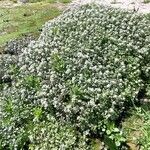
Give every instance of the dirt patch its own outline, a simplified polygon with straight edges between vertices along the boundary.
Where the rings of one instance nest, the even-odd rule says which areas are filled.
[[[59,2],[57,3],[49,4],[53,7],[55,7],[62,11],[66,9],[65,8],[68,6],[66,4],[60,3]]]
[[[21,3],[15,3],[11,1],[0,1],[0,8],[11,8],[15,7],[20,6],[23,4]]]
[[[125,9],[130,10],[131,10],[141,13],[150,13],[150,0],[74,0],[70,6],[72,7],[73,6],[83,5],[89,3],[94,3],[106,5],[111,6],[117,8]]]
[[[20,3],[22,2],[15,3],[11,1],[7,0],[8,1],[0,1],[0,8],[11,8],[21,6],[28,5],[32,4],[30,5],[33,5],[33,3]],[[49,5],[53,6],[51,7],[56,7],[60,10],[64,10],[66,8],[66,4],[65,4],[58,2],[56,3],[49,3]]]

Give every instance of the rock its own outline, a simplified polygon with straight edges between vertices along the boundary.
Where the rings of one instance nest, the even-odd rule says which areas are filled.
[[[126,144],[129,146],[130,150],[140,150],[140,147],[137,145],[133,143],[129,142]]]

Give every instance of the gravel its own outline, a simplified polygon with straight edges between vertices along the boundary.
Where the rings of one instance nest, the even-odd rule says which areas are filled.
[[[111,6],[117,8],[125,9],[127,10],[131,10],[135,11],[139,13],[143,13],[145,14],[150,13],[150,2],[147,1],[149,0],[145,1],[147,0],[73,0],[73,1],[70,5],[71,8],[73,8],[77,6],[86,4],[90,3],[94,3],[99,4]]]

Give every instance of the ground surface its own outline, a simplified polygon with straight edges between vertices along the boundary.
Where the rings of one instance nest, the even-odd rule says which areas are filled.
[[[76,4],[84,4],[93,2],[96,3],[107,5],[112,5],[110,6],[120,8],[134,10],[140,13],[150,13],[150,0],[74,0],[73,3]]]
[[[12,39],[20,37],[29,33],[35,35],[39,35],[41,29],[43,24],[47,21],[57,16],[65,9],[67,0],[65,0],[60,3],[61,2],[56,3],[56,2],[51,0],[50,2],[45,1],[34,3],[29,3],[25,4],[19,3],[14,3],[11,1],[0,1],[0,46],[6,45],[5,44],[5,43]]]

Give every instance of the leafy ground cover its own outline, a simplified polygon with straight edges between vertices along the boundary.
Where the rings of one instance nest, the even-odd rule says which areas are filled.
[[[150,122],[149,100],[150,94],[149,85],[150,73],[149,62],[149,49],[150,44],[149,33],[150,21],[148,17],[144,15],[138,15],[132,12],[122,11],[112,8],[93,5],[87,5],[74,10],[70,10],[54,20],[46,23],[38,40],[31,43],[19,56],[17,52],[5,55],[1,55],[0,63],[2,70],[0,78],[0,145],[0,149],[32,149],[30,150],[38,149],[45,150],[50,149],[97,150],[102,149],[119,150],[130,149],[135,150],[139,149],[144,150],[148,150],[150,146],[150,130],[149,126]],[[39,3],[29,4],[22,7],[38,5],[47,6],[47,3]],[[42,26],[37,23],[35,28],[38,27],[32,34],[38,34],[38,29]],[[36,15],[31,17],[33,21]],[[19,6],[14,9],[18,11]],[[144,106],[139,103],[146,103]],[[50,4],[50,8],[55,6]],[[27,12],[24,10],[25,17]],[[8,80],[5,84],[4,79]],[[19,22],[16,18],[15,22]],[[18,19],[21,19],[21,15]]]

